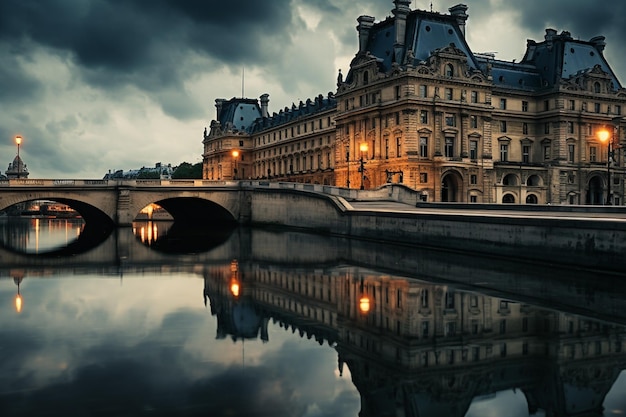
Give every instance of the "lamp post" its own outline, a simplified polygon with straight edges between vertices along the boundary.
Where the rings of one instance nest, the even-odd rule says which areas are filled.
[[[364,190],[365,169],[364,166],[364,156],[368,151],[368,145],[366,142],[362,142],[359,147],[360,153],[360,168],[359,168],[361,175],[361,179],[360,190]]]
[[[237,180],[237,159],[239,155],[239,151],[238,150],[234,150],[232,151],[233,163],[233,179],[236,180]]]
[[[347,146],[345,147],[346,153],[347,172],[346,186],[349,190],[350,186],[350,175],[349,171],[350,161],[350,157],[349,146]]]
[[[17,146],[17,165],[18,163],[17,172],[17,178],[19,179],[21,175],[21,169],[20,150],[20,146],[22,141],[22,137],[18,135],[18,136],[15,137],[15,141]]]
[[[611,196],[611,173],[610,168],[612,156],[612,142],[613,138],[610,132],[605,128],[604,128],[598,132],[598,137],[601,142],[607,142],[607,190],[606,205],[612,205]]]

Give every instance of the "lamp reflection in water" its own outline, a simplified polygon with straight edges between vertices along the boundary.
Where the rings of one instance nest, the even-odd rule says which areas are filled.
[[[238,277],[238,262],[236,259],[231,262],[231,271],[230,290],[231,294],[236,298],[239,297],[240,293],[240,283]]]
[[[364,286],[364,282],[362,277],[360,280],[360,293],[359,302],[358,309],[359,307],[359,312],[363,314],[367,314],[370,311],[371,307],[371,302],[369,296],[365,293]]]
[[[17,272],[12,272],[11,275],[13,276],[14,282],[17,286],[17,293],[15,297],[14,303],[15,309],[17,313],[21,313],[23,306],[23,300],[22,296],[20,292],[20,285],[24,277],[24,273],[21,271],[15,271]]]

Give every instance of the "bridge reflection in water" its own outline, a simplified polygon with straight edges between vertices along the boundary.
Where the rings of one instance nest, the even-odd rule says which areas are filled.
[[[50,275],[94,274],[95,280],[102,276],[155,273],[157,277],[175,270],[202,277],[204,302],[216,320],[216,339],[232,339],[243,348],[244,341],[262,340],[271,347],[277,327],[296,334],[306,341],[335,351],[337,373],[349,375],[360,396],[360,416],[453,416],[504,415],[595,416],[626,413],[626,345],[623,287],[620,276],[595,274],[573,268],[541,266],[441,252],[287,232],[238,229],[210,251],[181,254],[151,250],[142,244],[140,228],[131,236],[114,234],[105,243],[106,253],[65,258],[59,263],[49,258],[23,260],[18,256],[11,258],[15,265],[0,264],[0,276],[13,277],[22,298],[28,278]],[[0,409],[18,397],[7,388],[8,376],[0,374]],[[231,406],[232,415],[244,415],[236,402],[246,403],[246,392],[240,392]],[[260,376],[269,388],[280,378],[275,369]],[[193,404],[197,412],[220,390],[207,389],[201,402]],[[284,367],[295,372],[308,358],[295,357]],[[248,378],[258,377],[259,364],[250,361]],[[110,259],[117,259],[117,264],[106,267]],[[152,234],[150,244],[160,241]],[[29,312],[26,300],[22,313]],[[179,285],[192,285],[188,279]]]

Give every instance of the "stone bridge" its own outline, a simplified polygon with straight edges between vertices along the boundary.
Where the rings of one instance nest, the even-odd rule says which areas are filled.
[[[36,200],[52,200],[68,204],[81,213],[88,226],[108,223],[113,226],[130,226],[141,209],[154,202],[167,210],[177,222],[188,223],[194,227],[201,223],[215,229],[225,226],[246,225],[278,226],[332,235],[375,240],[420,247],[427,246],[516,258],[553,263],[575,263],[580,266],[625,272],[626,266],[623,256],[626,251],[626,207],[576,206],[497,205],[434,203],[419,203],[419,193],[402,185],[392,184],[373,190],[359,190],[313,184],[266,182],[260,181],[156,180],[113,181],[109,180],[53,180],[20,179],[0,182],[0,211],[21,202]]]

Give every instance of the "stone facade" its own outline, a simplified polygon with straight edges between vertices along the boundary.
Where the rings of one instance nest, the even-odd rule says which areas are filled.
[[[358,17],[359,48],[345,77],[339,72],[336,91],[269,115],[267,94],[260,101],[247,99],[217,100],[218,118],[204,136],[204,179],[234,179],[237,163],[243,178],[314,183],[369,189],[391,182],[402,183],[421,192],[423,201],[540,204],[624,204],[624,145],[626,94],[603,55],[604,37],[597,37],[587,41],[576,40],[568,33],[548,29],[542,42],[528,41],[524,57],[519,63],[496,60],[494,55],[473,53],[464,38],[468,6],[456,5],[445,14],[409,9],[410,0],[396,0],[393,16],[377,23],[371,16]],[[245,125],[234,119],[237,107],[251,106],[258,117]],[[599,132],[608,130],[608,139],[601,141]]]

